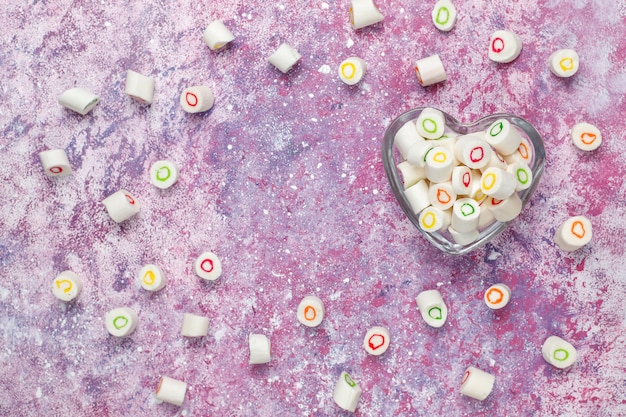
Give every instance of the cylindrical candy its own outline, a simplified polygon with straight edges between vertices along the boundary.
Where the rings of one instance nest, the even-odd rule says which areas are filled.
[[[139,273],[139,277],[140,283],[143,288],[148,291],[158,291],[165,287],[167,280],[166,276],[158,266],[153,264],[147,264],[141,269]]]
[[[424,209],[430,205],[429,194],[429,188],[428,184],[426,180],[420,180],[419,182],[412,186],[408,188],[404,191],[406,199],[407,199],[413,210],[414,214],[418,214]]]
[[[364,337],[363,346],[367,353],[377,356],[382,355],[388,349],[390,342],[390,336],[388,331],[386,328],[379,326],[375,326],[370,328]]]
[[[340,376],[335,386],[333,396],[335,403],[341,408],[348,411],[353,412],[356,410],[362,391],[362,390],[349,374],[343,371]]]
[[[283,42],[279,47],[268,59],[268,61],[283,73],[287,73],[301,58],[299,52],[287,44]]]
[[[394,138],[394,143],[400,153],[405,161],[407,158],[408,151],[417,143],[425,140],[418,134],[414,120],[411,120],[407,122],[399,129]]]
[[[602,144],[602,135],[599,129],[595,126],[588,123],[578,123],[572,127],[570,134],[574,145],[578,148],[584,151],[591,151],[596,149]]]
[[[187,386],[185,382],[164,376],[160,378],[155,394],[155,398],[161,401],[179,406],[184,402]]]
[[[495,148],[496,151],[502,155],[509,155],[515,152],[518,148],[522,140],[521,134],[517,128],[506,119],[499,119],[490,125],[485,134],[485,141]]]
[[[224,24],[221,20],[216,20],[209,24],[206,28],[203,33],[203,38],[205,42],[210,49],[214,51],[220,49],[235,39],[234,35],[230,31]]]
[[[196,260],[194,264],[194,269],[196,273],[200,278],[211,281],[217,280],[221,276],[222,270],[222,265],[220,259],[212,252],[208,251],[201,254]]]
[[[477,240],[479,236],[478,225],[477,228],[462,232],[457,231],[453,226],[448,227],[448,231],[452,237],[455,242],[460,245],[466,245],[471,243]]]
[[[152,104],[154,94],[155,80],[154,78],[148,77],[131,70],[127,70],[127,73],[125,87],[125,94],[135,100],[145,104]]]
[[[175,164],[169,161],[165,160],[160,160],[151,165],[150,172],[150,180],[152,184],[158,188],[162,189],[166,189],[170,187],[177,182],[179,177],[179,173],[178,169]]]
[[[477,201],[470,198],[462,198],[456,200],[453,206],[451,222],[451,226],[456,232],[463,233],[467,233],[472,232],[477,229],[481,209]]]
[[[520,197],[514,192],[508,199],[501,200],[490,197],[487,200],[487,211],[491,212],[496,220],[503,222],[511,221],[519,215],[522,209],[523,204]]]
[[[522,137],[519,147],[516,151],[509,155],[503,155],[503,159],[509,164],[517,162],[523,162],[530,165],[533,157],[534,149],[526,137]]]
[[[447,229],[450,224],[451,220],[451,214],[449,210],[442,210],[436,207],[430,206],[422,210],[419,215],[418,220],[420,228],[426,232],[433,233],[437,231]]]
[[[404,161],[397,165],[397,167],[400,172],[402,177],[403,183],[405,189],[415,184],[421,180],[426,178],[425,173],[425,169],[421,167],[414,166],[407,161]]]
[[[569,49],[562,49],[552,53],[548,59],[548,65],[551,72],[556,76],[565,78],[573,76],[578,71],[579,65],[579,57],[576,51]]]
[[[496,167],[490,167],[483,171],[481,178],[481,191],[487,195],[497,199],[507,199],[515,192],[517,185],[517,179],[515,175]]]
[[[105,314],[105,326],[110,334],[117,337],[124,337],[130,335],[135,329],[138,323],[138,314],[133,310],[126,307],[122,307],[111,310]]]
[[[209,318],[188,313],[184,313],[182,322],[181,331],[181,335],[187,337],[202,337],[208,335],[209,323]]]
[[[492,153],[492,149],[486,141],[473,137],[461,137],[456,141],[454,149],[455,157],[463,164],[471,169],[479,169],[484,167],[489,163]]]
[[[140,204],[127,190],[121,190],[106,198],[102,201],[109,215],[115,222],[120,223],[132,217],[140,211]]]
[[[363,59],[356,57],[350,57],[340,63],[338,70],[339,77],[345,84],[349,85],[353,85],[359,82],[363,77],[366,71],[367,67],[366,63]]]
[[[436,54],[416,61],[414,67],[417,78],[421,86],[426,87],[446,80],[447,77],[444,66],[439,56]]]
[[[433,148],[437,146],[437,141],[431,140],[421,140],[414,144],[409,150],[406,156],[406,159],[411,165],[422,168],[426,166],[426,157]]]
[[[453,168],[451,181],[452,187],[454,191],[457,195],[465,195],[469,194],[471,182],[472,182],[472,174],[470,168],[461,165]]]
[[[487,398],[488,395],[492,392],[495,381],[495,376],[479,369],[471,366],[465,371],[461,385],[460,392],[464,395],[481,401]]]
[[[358,29],[375,24],[383,20],[384,17],[372,0],[351,0],[349,10],[350,22],[353,28],[354,29]]]
[[[495,217],[493,213],[488,204],[484,204],[489,200],[491,200],[491,196],[489,199],[486,199],[480,204],[481,210],[479,218],[478,227],[479,231],[484,229],[496,221]]]
[[[442,31],[450,31],[453,27],[455,23],[457,18],[457,14],[456,10],[454,6],[450,0],[439,0],[435,5],[432,11],[432,20],[436,28]]]
[[[300,323],[308,327],[316,327],[321,324],[325,314],[324,304],[320,298],[316,296],[311,295],[303,298],[299,304],[297,311],[297,318]]]
[[[575,363],[577,359],[577,352],[573,345],[570,343],[557,336],[549,336],[542,345],[542,357],[550,364],[561,369],[567,368]]]
[[[533,172],[526,163],[522,162],[516,162],[512,164],[507,166],[506,171],[514,174],[517,180],[517,183],[515,191],[521,191],[526,189],[530,187],[533,181]]]
[[[427,290],[420,293],[416,298],[417,305],[422,317],[427,324],[432,327],[438,328],[444,325],[447,319],[448,312],[447,308],[439,291],[437,290]]]
[[[433,108],[424,108],[416,120],[416,128],[421,137],[428,139],[437,139],[443,136],[446,127],[445,118],[442,112]]]
[[[431,183],[429,187],[429,199],[432,205],[437,208],[441,210],[446,210],[452,207],[457,198],[457,196],[453,189],[450,181],[446,182],[438,183]]]
[[[507,63],[511,62],[517,58],[521,52],[522,48],[522,41],[515,33],[503,30],[498,30],[491,35],[488,56],[490,60],[500,63]]]
[[[66,91],[60,96],[58,100],[61,105],[66,108],[74,111],[82,115],[85,115],[95,107],[99,101],[99,97],[84,88],[76,87]]]
[[[82,280],[75,272],[68,270],[60,273],[54,280],[52,286],[52,291],[55,297],[62,301],[69,302],[75,299],[81,293],[83,286]]]
[[[50,177],[62,177],[70,175],[72,171],[66,152],[62,149],[53,149],[51,150],[43,151],[38,154],[45,174]]]
[[[427,178],[431,181],[437,183],[446,182],[451,180],[453,168],[457,165],[457,161],[452,152],[447,147],[437,146],[427,153],[426,158],[425,173]]]
[[[185,111],[189,113],[197,113],[207,111],[212,108],[214,101],[214,96],[212,90],[207,86],[202,85],[198,86],[194,86],[184,89],[180,97],[180,104]]]
[[[562,250],[569,252],[579,249],[590,242],[592,237],[592,224],[585,216],[573,216],[559,226],[554,235],[554,240]]]
[[[495,310],[500,309],[504,307],[509,303],[511,295],[511,290],[507,285],[500,283],[495,284],[488,288],[484,294],[484,300],[487,306],[491,309]]]
[[[250,353],[249,364],[260,364],[269,363],[271,360],[271,344],[269,339],[265,335],[259,334],[249,334],[249,347]]]

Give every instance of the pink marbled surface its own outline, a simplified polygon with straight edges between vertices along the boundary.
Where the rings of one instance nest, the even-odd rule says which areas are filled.
[[[3,3],[0,15],[0,150],[4,166],[0,188],[0,416],[346,416],[333,402],[332,393],[337,376],[346,369],[364,390],[355,416],[626,416],[625,174],[626,2],[607,0],[454,1],[460,16],[452,33],[439,33],[430,22],[431,2],[377,0],[385,22],[356,32],[348,25],[348,1],[178,1],[128,5],[122,1],[83,2],[62,0]],[[390,191],[381,161],[381,138],[390,121],[405,110],[424,105],[438,107],[466,122],[492,112],[512,112],[529,120],[545,138],[548,164],[538,190],[521,217],[489,245],[465,256],[450,257],[429,246],[404,216]],[[588,215],[595,229],[592,244],[578,251],[564,254],[551,240],[556,227],[570,215]],[[418,314],[414,296],[431,287],[440,289],[451,311],[447,324],[439,330],[428,328]],[[488,35],[500,28],[515,31],[525,43],[519,59],[505,66],[487,60]],[[580,360],[568,371],[555,370],[541,359],[540,344],[553,333],[576,345]],[[471,364],[496,375],[495,391],[483,403],[458,394],[463,370]],[[111,221],[100,201],[122,187],[132,192],[142,204],[142,213],[120,226]],[[103,321],[106,310],[125,305],[137,310],[141,322],[131,337],[117,340],[107,334]],[[183,87],[205,83],[215,91],[216,105],[206,114],[188,115],[177,104]],[[58,106],[57,96],[72,86],[82,86],[100,95],[101,103],[84,118]],[[449,81],[423,89],[410,68],[415,60],[438,52],[446,67]],[[78,301],[65,306],[50,293],[52,278],[67,268],[79,273],[86,283]],[[155,102],[147,108],[123,94],[127,68],[156,78]],[[37,153],[48,148],[66,148],[75,173],[68,178],[51,180],[43,175]],[[581,120],[596,124],[605,136],[600,150],[586,154],[574,149],[567,135],[570,127]],[[545,65],[551,52],[564,46],[578,50],[582,67],[572,79],[557,79]],[[301,297],[314,293],[325,301],[328,315],[319,329],[304,329],[294,315]],[[187,401],[180,407],[157,403],[152,394],[161,374],[188,382]],[[167,192],[150,185],[147,172],[153,161],[168,158],[181,166],[181,180]],[[222,259],[225,274],[216,283],[203,283],[193,274],[192,261],[204,250],[214,250]],[[219,17],[237,37],[232,46],[213,54],[201,40],[203,27]],[[270,336],[274,353],[270,365],[248,366],[247,335],[253,331]],[[360,345],[367,328],[384,324],[392,334],[391,348],[381,357],[369,357]],[[340,60],[355,55],[367,60],[368,71],[362,84],[348,88],[335,75]],[[135,277],[144,263],[159,264],[170,279],[165,289],[153,295],[140,289]],[[285,76],[269,65],[266,58],[284,41],[304,55],[302,61]],[[210,317],[210,336],[192,341],[178,335],[185,311]],[[482,300],[483,290],[499,281],[513,288],[512,303],[500,312],[488,311]]]

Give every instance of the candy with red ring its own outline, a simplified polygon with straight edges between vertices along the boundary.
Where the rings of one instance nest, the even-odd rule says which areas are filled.
[[[372,355],[377,356],[381,355],[386,352],[389,346],[390,342],[390,338],[389,331],[385,328],[381,326],[374,326],[368,330],[364,338],[363,346],[367,353]]]
[[[208,86],[202,85],[194,86],[184,89],[180,97],[180,104],[184,111],[188,113],[198,113],[208,111],[213,107],[214,101],[214,96],[212,91]]]
[[[516,218],[521,212],[523,205],[521,199],[517,193],[513,193],[509,198],[501,200],[491,197],[488,198],[486,202],[487,209],[493,216],[497,220],[501,222],[507,222]]]
[[[208,251],[201,254],[196,260],[194,264],[194,270],[197,275],[204,280],[213,281],[217,280],[221,276],[222,272],[222,265],[220,260],[217,255],[212,252]]]
[[[471,169],[479,169],[485,167],[489,162],[492,155],[492,149],[486,141],[475,137],[468,137],[462,136],[455,142],[454,152],[456,159],[464,165]]]
[[[495,376],[477,368],[471,366],[466,369],[461,384],[460,392],[464,395],[481,401],[486,399],[492,391],[495,383]]]
[[[500,63],[507,63],[511,62],[517,58],[521,52],[522,48],[522,43],[521,38],[511,31],[498,30],[491,35],[489,46],[488,56],[492,61]]]
[[[62,149],[53,149],[40,152],[39,157],[45,174],[49,177],[64,177],[70,175],[72,171],[66,152]]]
[[[120,223],[128,219],[137,214],[140,210],[140,204],[127,190],[121,190],[105,198],[102,202],[106,209],[109,215],[115,222]]]
[[[581,150],[586,151],[592,151],[597,149],[602,144],[602,135],[600,131],[596,126],[584,122],[582,123],[578,123],[571,128],[570,134],[574,145]]]

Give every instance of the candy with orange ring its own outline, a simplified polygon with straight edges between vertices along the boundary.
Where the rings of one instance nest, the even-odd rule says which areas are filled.
[[[82,280],[75,272],[68,270],[60,273],[54,280],[52,286],[52,291],[55,297],[62,301],[69,302],[77,298],[82,290],[83,286]]]
[[[338,70],[339,77],[341,81],[348,85],[352,85],[356,84],[361,81],[366,71],[367,67],[366,63],[363,59],[356,57],[350,57],[340,63]]]
[[[519,147],[516,151],[509,155],[502,155],[502,157],[506,162],[508,164],[512,164],[516,162],[523,162],[530,165],[533,158],[533,147],[530,143],[526,137],[522,137]]]
[[[213,107],[214,101],[214,96],[212,91],[207,85],[201,85],[199,86],[194,86],[184,89],[180,97],[180,104],[183,109],[184,110],[189,113],[198,113],[207,111]]]
[[[447,229],[450,224],[451,220],[451,214],[450,210],[442,210],[433,206],[429,206],[420,212],[418,219],[419,225],[421,229],[427,232],[432,233],[441,230]]]
[[[582,122],[584,123],[579,123],[573,126],[570,132],[573,143],[578,148],[584,151],[592,151],[598,148],[602,142],[602,135],[599,129],[595,126],[591,124]]]
[[[322,300],[318,296],[310,295],[303,298],[300,303],[297,310],[297,318],[300,323],[308,327],[316,327],[320,325],[325,315],[325,308]]]
[[[426,87],[446,80],[447,77],[444,66],[438,54],[436,54],[431,56],[417,60],[414,65],[414,71],[421,86]]]
[[[146,264],[140,271],[138,275],[140,284],[145,290],[150,291],[158,291],[165,287],[167,280],[166,276],[158,266],[153,264]]]
[[[491,309],[495,310],[500,309],[504,307],[509,303],[511,295],[511,290],[507,285],[500,283],[493,285],[487,289],[484,295],[484,300],[487,306]]]
[[[560,49],[551,54],[548,60],[548,65],[551,72],[555,75],[559,77],[565,78],[573,76],[579,70],[579,56],[576,51],[569,49]]]
[[[554,237],[555,243],[564,251],[570,252],[578,249],[589,243],[592,238],[592,224],[585,216],[573,216],[567,220],[557,228]]]
[[[432,205],[433,206],[442,210],[446,210],[452,207],[457,198],[457,194],[454,192],[451,181],[439,183],[431,183],[429,187],[429,199]]]
[[[155,394],[155,398],[160,401],[179,406],[184,402],[187,387],[187,383],[165,376],[160,378]]]

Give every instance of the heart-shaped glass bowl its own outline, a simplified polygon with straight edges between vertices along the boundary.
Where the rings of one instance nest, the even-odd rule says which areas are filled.
[[[397,133],[407,122],[416,120],[420,114],[426,107],[418,107],[404,113],[395,119],[385,131],[382,148],[382,157],[385,171],[396,199],[409,219],[428,241],[444,252],[455,255],[467,253],[487,243],[505,229],[508,223],[496,221],[480,231],[477,239],[471,243],[463,245],[456,243],[448,231],[430,233],[423,230],[419,225],[419,215],[414,214],[410,204],[405,195],[404,186],[397,167],[404,160],[394,145],[394,139]],[[545,149],[542,137],[534,127],[527,121],[517,116],[509,114],[493,114],[469,124],[464,124],[458,121],[448,114],[442,111],[448,128],[462,135],[485,130],[496,120],[505,119],[517,127],[522,135],[526,140],[529,155],[528,164],[533,173],[532,186],[518,193],[524,207],[529,200],[537,186],[545,165]]]

